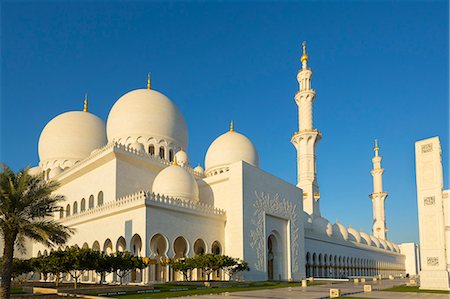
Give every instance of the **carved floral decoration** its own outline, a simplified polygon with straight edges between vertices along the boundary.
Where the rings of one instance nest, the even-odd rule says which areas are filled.
[[[299,255],[299,220],[296,211],[296,205],[277,194],[272,195],[263,192],[259,193],[255,191],[254,214],[253,212],[252,224],[256,227],[250,231],[250,246],[256,250],[257,260],[254,265],[255,269],[259,271],[264,271],[265,266],[264,262],[265,258],[265,236],[264,232],[265,222],[265,214],[268,214],[289,220],[290,224],[290,234],[291,238],[290,243],[291,247],[292,267],[292,272],[294,273],[299,271],[298,261]]]

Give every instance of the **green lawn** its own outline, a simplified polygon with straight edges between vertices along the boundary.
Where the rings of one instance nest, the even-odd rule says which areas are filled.
[[[396,286],[392,288],[387,289],[383,289],[382,291],[401,292],[409,292],[426,293],[445,294],[450,294],[450,291],[434,290],[427,290],[419,289],[419,287],[417,286],[406,286],[402,285],[404,286]]]
[[[11,290],[10,290],[12,295],[15,294],[23,294],[26,292],[23,292],[22,288],[11,288]]]
[[[189,285],[186,286],[182,285],[167,284],[155,285],[155,290],[160,291],[153,293],[118,295],[110,295],[118,298],[128,299],[141,298],[139,299],[148,298],[162,298],[186,296],[199,295],[214,294],[228,292],[244,291],[266,289],[270,289],[292,287],[298,287],[302,284],[298,282],[292,283],[268,282],[253,282],[251,283],[242,283],[238,284],[234,283],[230,283],[230,285],[219,287],[204,288],[199,286]],[[323,283],[315,282],[308,285],[319,285]]]

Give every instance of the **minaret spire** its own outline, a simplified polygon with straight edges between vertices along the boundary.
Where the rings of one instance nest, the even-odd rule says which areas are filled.
[[[88,96],[86,92],[84,100],[84,105],[83,110],[84,112],[88,112]]]
[[[379,154],[380,147],[376,138],[375,141],[374,151],[375,155],[372,159],[373,165],[373,169],[371,170],[371,174],[373,177],[373,193],[368,196],[371,198],[373,207],[373,235],[381,239],[386,239],[386,234],[387,230],[386,226],[385,211],[384,202],[388,195],[388,193],[384,192],[383,189],[382,177],[384,170],[381,166],[381,162],[382,158]]]
[[[295,96],[295,100],[298,107],[299,123],[298,121],[299,131],[295,133],[291,140],[297,151],[297,186],[303,190],[303,206],[305,211],[309,214],[320,215],[320,210],[319,203],[320,195],[316,173],[316,161],[315,150],[317,142],[321,139],[321,134],[317,129],[313,129],[313,114],[312,105],[315,99],[316,93],[311,87],[312,70],[307,67],[308,56],[306,50],[306,42],[302,42],[302,48],[303,52],[300,59],[302,66],[297,75],[297,80],[299,84],[299,90]]]
[[[302,65],[302,69],[306,69],[307,67],[308,56],[306,50],[306,41],[304,41],[302,42],[303,56],[302,54],[300,61],[301,59]]]
[[[150,90],[151,88],[151,81],[150,72],[148,72],[147,81],[147,89]]]

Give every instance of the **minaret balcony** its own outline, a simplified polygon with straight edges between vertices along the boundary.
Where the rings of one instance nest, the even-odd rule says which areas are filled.
[[[309,129],[311,130],[305,129],[307,130],[302,130],[299,132],[294,132],[294,133],[291,139],[291,143],[295,144],[299,144],[302,139],[306,139],[310,137],[310,136],[314,136],[314,138],[316,138],[315,142],[319,142],[317,141],[321,140],[322,136],[321,132],[317,129]]]
[[[314,135],[319,135],[320,137],[322,136],[321,132],[317,129],[305,129],[300,131],[294,132],[293,136],[303,135],[307,135],[304,133],[317,133]]]
[[[302,93],[306,94],[307,93],[309,94],[314,93],[314,94],[316,93],[315,89],[311,89],[313,88],[305,90],[300,90],[296,92],[295,97],[296,97],[302,94]]]

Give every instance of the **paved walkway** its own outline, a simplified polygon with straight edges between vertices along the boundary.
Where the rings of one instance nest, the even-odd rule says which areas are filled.
[[[407,280],[398,279],[394,280],[386,280],[375,282],[370,282],[355,284],[351,282],[328,283],[323,285],[310,286],[305,288],[299,287],[292,287],[272,289],[266,289],[254,291],[245,291],[197,296],[206,299],[223,299],[224,295],[233,299],[264,298],[272,299],[305,298],[305,299],[328,298],[330,288],[336,288],[340,289],[343,296],[353,297],[385,299],[404,298],[437,299],[442,298],[449,299],[450,295],[446,294],[407,293],[401,292],[382,292],[376,290],[389,288],[397,285],[406,284]],[[374,291],[370,293],[363,293],[363,284],[371,284]],[[184,299],[192,299],[192,297],[178,297]]]

